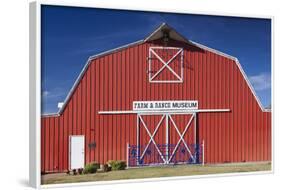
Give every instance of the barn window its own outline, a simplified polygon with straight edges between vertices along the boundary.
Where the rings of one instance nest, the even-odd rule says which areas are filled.
[[[150,47],[149,49],[148,66],[149,64],[148,72],[149,82],[160,83],[176,83],[183,82],[183,48],[173,47]]]

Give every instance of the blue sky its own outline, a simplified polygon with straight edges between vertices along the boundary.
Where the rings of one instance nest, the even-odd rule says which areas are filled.
[[[125,11],[104,9],[82,8],[51,6],[43,6],[41,22],[42,26],[42,45],[41,49],[42,53],[42,113],[52,113],[57,112],[57,103],[63,101],[86,62],[89,56],[129,43],[145,38],[163,22],[167,23],[188,39],[237,57],[253,86],[263,105],[267,106],[271,104],[271,22],[267,19],[261,19],[230,17],[162,13],[158,13],[135,11]]]

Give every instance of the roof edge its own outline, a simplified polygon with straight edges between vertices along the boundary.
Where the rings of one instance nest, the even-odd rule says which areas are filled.
[[[160,30],[163,26],[168,25],[164,22],[159,26],[151,33],[145,38],[144,37],[143,41],[146,42],[150,39],[148,38],[152,38],[150,37],[152,36]]]
[[[57,115],[59,115],[64,111],[65,107],[77,86],[84,75],[85,72],[90,64],[92,60],[96,59],[102,56],[108,55],[108,54],[116,52],[130,47],[136,45],[140,44],[144,42],[144,40],[139,40],[137,41],[123,45],[113,49],[99,53],[95,55],[89,57],[81,72],[79,74],[73,85],[70,90],[65,99],[62,106],[58,111],[59,112],[53,114]],[[52,115],[52,114],[45,114],[45,116],[47,116]]]
[[[220,51],[206,46],[197,42],[192,41],[190,40],[191,43],[197,47],[211,52],[222,56],[230,59],[234,61],[238,58],[235,57]]]
[[[108,54],[112,53],[125,49],[134,45],[136,45],[140,44],[144,42],[143,38],[142,40],[140,40],[130,43],[120,46],[116,48],[105,51],[89,57],[90,60],[93,60],[102,56],[108,55]]]
[[[263,113],[264,112],[271,112],[271,109],[269,109],[265,108],[263,104],[261,102],[259,98],[256,93],[256,92],[251,83],[242,67],[242,66],[237,58],[236,58],[235,62],[244,78],[247,84],[255,98],[259,106]]]
[[[157,30],[155,30],[148,36],[142,41],[147,42],[148,42],[151,37],[165,26],[166,26],[172,30],[179,36],[183,39],[185,43],[192,44],[190,40],[189,40],[184,36],[178,32],[171,26],[164,22],[160,25],[160,26],[155,29]]]
[[[268,109],[264,107],[256,93],[256,92],[251,83],[242,67],[242,66],[237,58],[228,54],[224,53],[220,51],[206,46],[196,42],[192,41],[191,41],[194,45],[198,46],[198,47],[203,49],[214,53],[230,59],[234,61],[235,61],[236,65],[238,66],[239,70],[241,73],[247,84],[251,91],[251,92],[254,96],[262,112],[271,112],[271,109]]]
[[[42,116],[40,117],[57,117],[61,115],[57,113],[45,113],[40,115]]]

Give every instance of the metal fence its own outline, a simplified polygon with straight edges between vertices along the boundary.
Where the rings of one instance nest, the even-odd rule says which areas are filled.
[[[186,144],[187,146],[183,144],[175,145],[177,144],[157,144],[157,148],[153,143],[147,147],[147,145],[139,145],[141,146],[127,144],[127,167],[135,167],[165,165],[188,164],[200,164],[204,165],[204,141],[200,144]]]

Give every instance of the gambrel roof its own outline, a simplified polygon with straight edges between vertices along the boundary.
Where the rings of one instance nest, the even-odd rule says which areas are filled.
[[[204,50],[217,54],[230,59],[234,61],[237,65],[247,84],[255,98],[258,103],[259,106],[262,111],[270,111],[270,109],[268,109],[264,108],[255,91],[237,58],[214,49],[208,47],[198,43],[190,40],[186,38],[180,34],[173,28],[167,24],[163,22],[160,26],[149,35],[143,39],[138,41],[121,46],[104,52],[94,55],[89,57],[86,63],[83,68],[65,99],[62,106],[59,109],[57,113],[44,114],[41,116],[49,116],[60,115],[63,111],[65,107],[70,99],[73,93],[83,76],[88,67],[92,60],[99,58],[99,57],[107,55],[139,44],[156,40],[163,38],[163,31],[168,31],[169,33],[169,38],[173,39],[177,41],[183,42]]]

